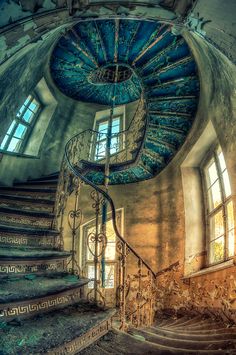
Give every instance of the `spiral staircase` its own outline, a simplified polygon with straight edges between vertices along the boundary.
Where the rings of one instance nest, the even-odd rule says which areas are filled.
[[[179,330],[185,341],[178,341],[178,327],[175,321],[153,327],[155,284],[155,275],[149,266],[121,236],[116,225],[114,202],[102,187],[106,173],[104,160],[96,161],[91,153],[91,148],[100,133],[90,129],[73,136],[67,144],[59,178],[56,174],[0,188],[0,280],[1,284],[0,299],[0,354],[6,355],[25,354],[75,354],[79,352],[86,354],[108,354],[111,345],[112,353],[128,354],[149,352],[154,354],[173,353],[226,353],[224,349],[234,349],[235,331],[227,332],[231,345],[223,340],[214,347],[207,349],[217,337],[210,333],[211,340],[204,343],[206,337],[201,333],[190,336],[186,328]],[[110,159],[109,184],[126,184],[153,178],[156,174],[160,173],[175,155],[185,140],[192,125],[198,104],[199,94],[199,81],[195,61],[184,38],[173,34],[171,26],[160,22],[125,18],[82,20],[64,33],[53,49],[50,64],[51,76],[58,88],[66,95],[76,100],[111,106],[118,106],[139,100],[136,112],[128,128],[117,134],[117,141],[122,142],[121,149]],[[111,320],[115,313],[113,309],[105,309],[84,299],[84,289],[89,281],[86,277],[79,276],[74,272],[73,263],[75,259],[74,240],[79,224],[75,221],[79,216],[77,201],[68,218],[72,218],[72,247],[70,252],[63,250],[63,216],[66,200],[74,190],[77,199],[83,182],[93,188],[98,197],[94,203],[97,208],[97,217],[100,212],[100,195],[110,204],[116,235],[119,240],[117,246],[119,253],[119,290],[120,324],[127,330],[128,322],[138,327],[147,324],[148,328],[133,329],[129,335],[117,332],[110,336],[111,344],[104,338],[90,349],[82,350],[108,332],[111,328]],[[134,311],[134,295],[128,299],[127,264],[136,267],[133,279],[137,286],[133,287],[138,306]],[[198,325],[184,320],[178,323],[190,326],[190,331]],[[67,270],[72,262],[72,273]],[[202,346],[197,345],[198,340],[203,341]],[[55,217],[62,222],[55,223]]]
[[[186,42],[182,36],[174,36],[171,31],[171,26],[155,21],[115,18],[117,19],[93,19],[80,22],[69,30],[61,38],[54,48],[51,59],[51,74],[55,83],[64,94],[77,100],[111,106],[112,104],[121,105],[143,98],[142,111],[140,120],[128,128],[126,135],[136,131],[136,135],[131,139],[127,138],[126,142],[132,140],[133,145],[129,147],[129,159],[127,155],[116,164],[112,164],[110,179],[110,184],[124,184],[136,182],[151,178],[160,172],[174,156],[184,142],[194,119],[198,105],[199,93],[199,82],[196,63]],[[104,164],[95,164],[93,160],[92,164],[80,167],[87,179],[97,185],[104,183]],[[116,84],[115,98],[113,98],[114,83],[112,81],[112,72],[116,64],[123,74]],[[91,157],[87,156],[84,160],[91,161]]]

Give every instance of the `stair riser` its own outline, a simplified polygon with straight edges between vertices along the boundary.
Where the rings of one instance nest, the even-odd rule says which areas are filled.
[[[53,218],[45,218],[38,216],[28,216],[17,214],[6,214],[1,212],[0,221],[2,222],[13,223],[17,223],[23,225],[38,226],[42,227],[51,228],[53,224]]]
[[[53,249],[57,247],[59,242],[59,236],[55,235],[56,236],[42,236],[23,234],[17,234],[4,232],[0,232],[0,246],[4,246],[8,247],[31,248],[31,247],[45,249]]]
[[[42,259],[38,258],[39,259],[21,260],[0,260],[0,276],[26,274],[32,273],[37,274],[43,274],[53,272],[53,273],[58,272],[62,272],[66,271],[66,258],[60,258],[54,259],[50,258],[46,259]]]
[[[112,329],[112,319],[110,318],[97,325],[84,334],[79,337],[74,339],[66,344],[63,344],[62,346],[55,348],[51,350],[46,353],[48,355],[74,355],[76,354],[87,347],[95,342],[100,338],[106,334]]]
[[[182,340],[181,337],[176,337],[175,339],[161,336],[153,334],[153,336],[150,332],[148,335],[145,331],[138,331],[138,334],[143,335],[146,340],[155,344],[161,345],[169,347],[173,347],[177,349],[186,349],[203,350],[212,349],[210,350],[226,349],[227,347],[228,340],[218,340],[220,341],[215,340],[214,342],[208,341],[206,341]],[[231,341],[236,343],[235,339]]]
[[[231,339],[236,340],[236,334],[234,333],[235,334],[230,333],[230,330],[228,331],[229,333],[221,334],[220,332],[215,334],[204,334],[206,332],[201,332],[200,331],[198,335],[193,335],[193,333],[186,333],[184,332],[184,328],[179,332],[170,331],[161,329],[162,328],[157,328],[153,330],[155,331],[149,331],[165,337],[176,339],[177,337],[180,339],[184,340],[205,341],[226,340],[230,340]],[[203,333],[203,334],[199,334],[201,333]]]
[[[43,182],[43,181],[41,182],[30,182],[20,183],[14,184],[15,187],[24,188],[52,188],[56,189],[57,185],[58,182],[47,182],[49,181]]]
[[[21,196],[31,197],[35,199],[46,198],[50,200],[54,200],[55,198],[56,191],[44,191],[43,189],[40,191],[35,191],[29,190],[31,191],[17,190],[8,190],[0,189],[0,194],[5,194],[7,193],[8,195]]]
[[[53,212],[54,204],[34,203],[26,201],[15,200],[3,199],[1,197],[0,202],[0,207],[20,208],[23,210],[30,211],[37,211],[50,212],[48,213]]]
[[[53,295],[48,296],[35,299],[27,300],[20,302],[11,303],[5,304],[0,304],[0,310],[1,320],[8,321],[15,318],[22,319],[28,318],[46,312],[53,311],[57,309],[63,308],[76,303],[81,299],[81,287],[77,287],[67,291],[59,292]]]

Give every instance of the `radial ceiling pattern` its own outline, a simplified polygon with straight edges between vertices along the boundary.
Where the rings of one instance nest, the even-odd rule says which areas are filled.
[[[119,171],[114,171],[111,175],[111,184],[134,182],[150,178],[162,170],[173,157],[186,138],[197,110],[199,91],[199,83],[195,61],[183,37],[172,35],[170,26],[162,23],[144,20],[124,19],[98,19],[80,22],[63,35],[55,47],[51,59],[51,72],[54,82],[64,94],[75,99],[83,101],[111,105],[114,92],[114,71],[115,65],[119,66],[121,78],[116,86],[115,99],[115,104],[119,105],[134,101],[140,97],[141,90],[144,90],[147,103],[147,127],[141,152],[135,166]],[[102,172],[91,171],[88,176],[92,181],[98,184],[103,182],[104,176]],[[104,77],[107,68],[110,75]]]

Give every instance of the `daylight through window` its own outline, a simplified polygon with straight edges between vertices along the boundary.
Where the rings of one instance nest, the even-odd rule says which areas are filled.
[[[22,151],[27,140],[36,118],[39,112],[40,104],[33,95],[29,95],[23,104],[20,108],[15,117],[11,123],[1,143],[0,148],[2,150],[10,152],[15,152],[17,153]]]
[[[97,122],[97,126],[96,129],[98,133],[96,137],[95,148],[95,160],[99,160],[105,158],[106,154],[106,142],[108,130],[108,119],[106,120],[102,120]],[[112,126],[111,135],[112,133],[111,142],[111,146],[110,153],[111,155],[117,153],[120,149],[120,137],[119,133],[121,130],[121,118],[119,115],[118,117],[114,117],[112,121]]]
[[[219,263],[228,259],[234,255],[234,229],[233,206],[231,195],[231,188],[227,168],[221,148],[219,146],[211,156],[204,167],[204,172],[206,184],[207,196],[207,209],[208,241],[207,245],[209,264]]]

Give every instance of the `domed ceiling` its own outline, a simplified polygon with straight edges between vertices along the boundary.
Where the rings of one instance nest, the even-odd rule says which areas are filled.
[[[62,36],[53,51],[51,62],[51,73],[56,84],[64,94],[77,100],[110,105],[113,96],[114,86],[112,82],[99,80],[99,74],[105,73],[107,67],[112,73],[112,65],[119,64],[121,74],[126,70],[131,72],[126,80],[118,82],[116,89],[116,105],[123,104],[137,100],[140,96],[142,87],[149,89],[153,85],[194,74],[196,69],[187,45],[183,38],[174,36],[171,32],[171,27],[165,24],[144,20],[114,19],[81,21]],[[178,63],[172,69],[166,70],[172,63]],[[178,88],[183,87],[183,83],[179,83]],[[181,63],[177,62],[184,59]]]
[[[147,123],[141,151],[135,165],[121,171],[113,171],[110,180],[111,184],[134,182],[150,178],[162,170],[174,156],[185,140],[196,113],[199,97],[199,82],[196,64],[185,40],[182,36],[175,36],[171,31],[171,26],[155,21],[132,19],[92,19],[81,21],[69,30],[60,38],[53,51],[50,66],[52,78],[60,90],[66,95],[77,100],[107,105],[111,105],[113,97],[117,106],[137,100],[143,90],[145,95],[147,112],[145,119]],[[97,184],[102,183],[105,175],[101,172],[90,171],[87,176]],[[116,87],[114,97],[114,86]]]

